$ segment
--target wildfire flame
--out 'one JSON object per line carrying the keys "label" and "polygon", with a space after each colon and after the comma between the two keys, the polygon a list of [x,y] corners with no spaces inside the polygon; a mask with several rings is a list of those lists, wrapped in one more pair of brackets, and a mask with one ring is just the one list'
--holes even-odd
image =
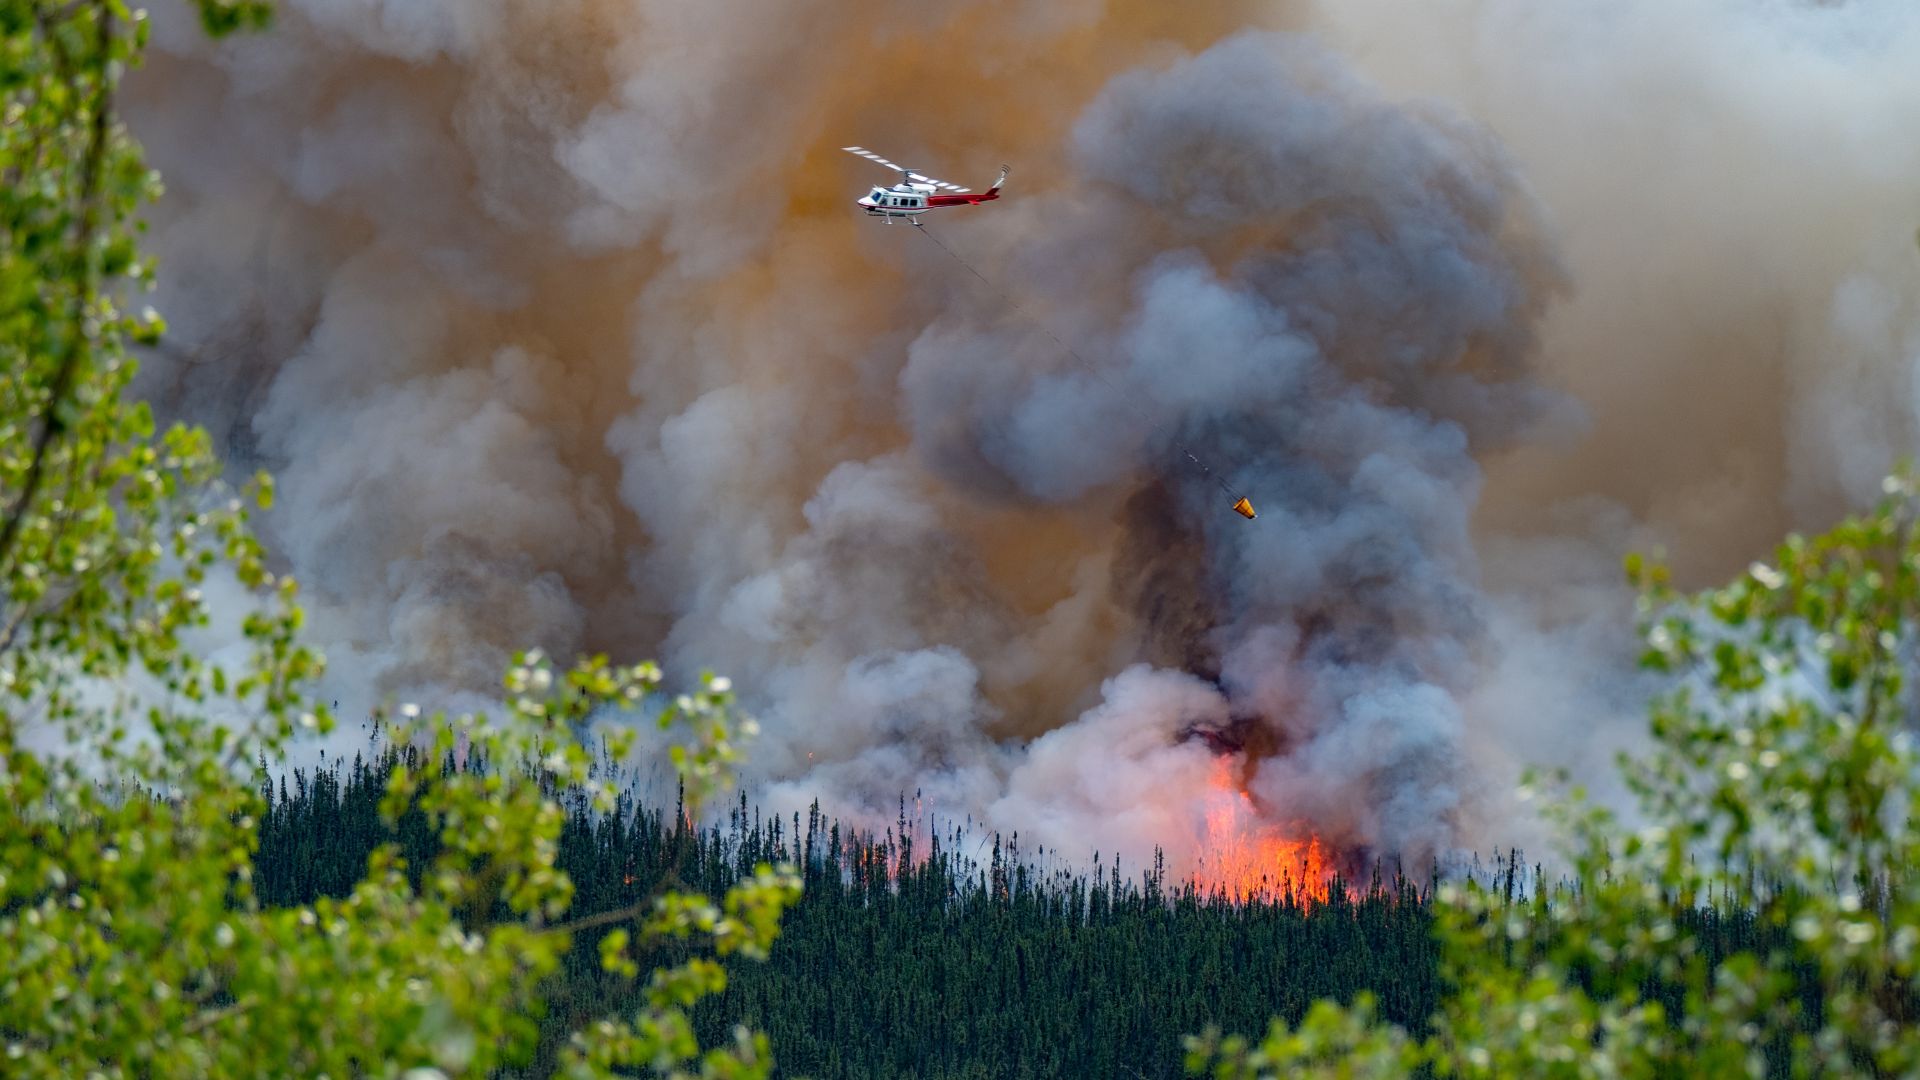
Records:
{"label": "wildfire flame", "polygon": [[1207,799],[1200,863],[1193,879],[1206,892],[1223,893],[1236,902],[1281,900],[1290,894],[1297,901],[1326,902],[1333,872],[1328,853],[1318,837],[1310,834],[1304,840],[1263,819],[1236,774],[1229,758],[1217,761]]}

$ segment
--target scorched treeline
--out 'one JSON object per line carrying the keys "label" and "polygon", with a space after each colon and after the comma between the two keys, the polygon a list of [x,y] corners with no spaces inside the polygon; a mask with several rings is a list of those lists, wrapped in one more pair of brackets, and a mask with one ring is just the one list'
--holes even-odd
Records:
{"label": "scorched treeline", "polygon": [[[1298,1017],[1312,1000],[1372,990],[1388,1016],[1413,1024],[1435,1008],[1439,988],[1425,892],[1381,876],[1362,886],[1336,885],[1328,902],[1282,892],[1250,904],[1170,881],[1162,864],[1133,869],[1103,855],[1091,870],[1045,869],[1064,860],[1021,850],[1016,837],[960,838],[957,831],[915,828],[903,806],[898,826],[876,834],[846,827],[819,814],[766,817],[741,800],[725,824],[689,830],[671,805],[651,805],[631,791],[611,814],[596,814],[575,798],[560,837],[559,864],[576,884],[573,918],[613,910],[639,901],[670,867],[689,885],[716,895],[759,860],[800,865],[806,888],[767,963],[729,964],[729,988],[696,1014],[703,1039],[741,1020],[769,1033],[783,1074],[823,1077],[988,1076],[1178,1075],[1184,1036],[1214,1023],[1232,1030],[1259,1030],[1275,1014]],[[254,884],[262,905],[280,905],[349,892],[377,844],[396,841],[410,868],[429,866],[437,838],[410,812],[390,831],[378,816],[387,774],[402,756],[419,768],[417,751],[381,745],[365,757],[266,779]],[[549,1000],[541,1057],[527,1075],[544,1075],[570,1022],[635,998],[643,989],[600,970],[596,935],[582,934]]]}

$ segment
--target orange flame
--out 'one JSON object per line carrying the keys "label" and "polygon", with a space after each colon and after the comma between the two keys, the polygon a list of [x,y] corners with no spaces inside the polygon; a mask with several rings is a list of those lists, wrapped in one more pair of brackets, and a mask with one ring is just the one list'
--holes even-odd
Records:
{"label": "orange flame", "polygon": [[1282,900],[1290,895],[1295,899],[1317,903],[1327,901],[1333,872],[1327,852],[1319,838],[1311,834],[1301,840],[1262,818],[1226,758],[1217,762],[1208,797],[1200,862],[1193,879],[1204,892],[1220,893],[1237,902]]}

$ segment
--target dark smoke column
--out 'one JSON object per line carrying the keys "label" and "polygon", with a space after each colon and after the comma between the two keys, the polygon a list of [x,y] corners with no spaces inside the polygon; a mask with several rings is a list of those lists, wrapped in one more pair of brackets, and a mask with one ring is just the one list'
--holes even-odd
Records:
{"label": "dark smoke column", "polygon": [[[1013,273],[1057,323],[1117,327],[1098,354],[1161,426],[1151,445],[1128,445],[1127,425],[1089,405],[1100,389],[1069,371],[1024,380],[1015,394],[988,350],[945,357],[980,372],[975,454],[1030,496],[1061,500],[1109,484],[1134,484],[1111,588],[1142,626],[1141,660],[1218,683],[1237,752],[1255,758],[1242,771],[1257,806],[1275,821],[1304,826],[1343,851],[1421,858],[1448,846],[1464,783],[1459,697],[1475,678],[1482,601],[1468,523],[1482,477],[1475,456],[1521,437],[1557,403],[1527,379],[1537,320],[1564,278],[1538,227],[1537,209],[1488,135],[1446,112],[1386,102],[1311,41],[1247,33],[1169,67],[1115,78],[1074,130],[1075,161],[1089,183],[1060,214],[1079,241],[1100,238],[1098,250],[1073,250],[1053,236],[1012,250]],[[1224,512],[1213,484],[1166,451],[1175,437],[1191,445],[1261,505],[1255,523]],[[1166,716],[1169,741],[1176,739],[1193,717]]]}

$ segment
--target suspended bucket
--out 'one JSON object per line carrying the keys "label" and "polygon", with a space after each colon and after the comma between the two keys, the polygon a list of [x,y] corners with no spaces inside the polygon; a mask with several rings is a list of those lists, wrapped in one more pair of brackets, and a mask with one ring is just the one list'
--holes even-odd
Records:
{"label": "suspended bucket", "polygon": [[1247,519],[1252,520],[1257,516],[1250,499],[1244,496],[1232,505],[1232,509]]}

